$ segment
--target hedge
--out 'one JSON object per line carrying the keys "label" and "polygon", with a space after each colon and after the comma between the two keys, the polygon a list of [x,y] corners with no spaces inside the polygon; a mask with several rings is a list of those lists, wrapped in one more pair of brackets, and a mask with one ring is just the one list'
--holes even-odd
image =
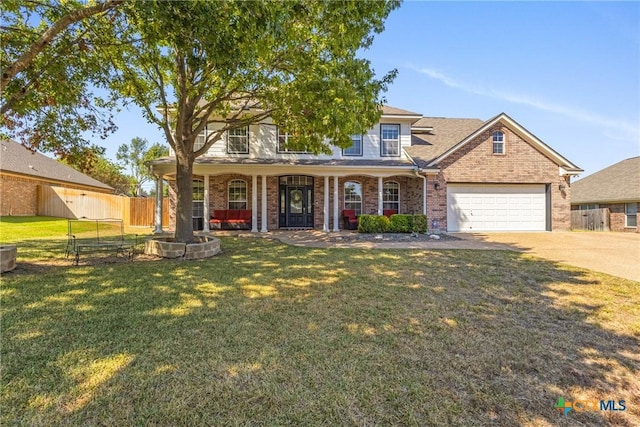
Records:
{"label": "hedge", "polygon": [[414,215],[406,214],[397,214],[393,215],[389,218],[385,216],[364,214],[359,216],[358,221],[358,232],[363,233],[383,233],[387,232],[400,233],[409,233],[413,232],[422,233],[426,233],[428,224],[426,215],[418,214]]}

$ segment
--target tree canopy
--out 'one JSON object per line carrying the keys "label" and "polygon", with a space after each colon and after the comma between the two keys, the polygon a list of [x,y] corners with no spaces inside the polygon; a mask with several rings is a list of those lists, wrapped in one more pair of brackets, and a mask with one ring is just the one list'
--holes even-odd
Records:
{"label": "tree canopy", "polygon": [[2,29],[0,44],[2,51],[0,62],[2,72],[0,83],[2,98],[0,105],[0,123],[2,136],[16,139],[29,148],[59,153],[75,151],[80,152],[89,145],[86,132],[105,136],[115,129],[111,113],[115,101],[107,91],[98,96],[96,88],[107,87],[110,65],[101,60],[96,53],[116,47],[112,33],[115,10],[124,0],[107,0],[88,3],[82,0],[48,1],[4,0],[2,5]]}
{"label": "tree canopy", "polygon": [[[130,31],[130,41],[120,55],[109,58],[117,72],[111,83],[116,91],[142,108],[147,119],[161,127],[177,158],[176,182],[177,193],[176,241],[190,241],[193,237],[191,179],[194,159],[204,153],[230,129],[260,122],[269,117],[296,137],[295,145],[313,153],[327,152],[330,144],[346,147],[351,144],[350,135],[365,132],[379,119],[383,93],[396,74],[394,69],[378,80],[368,60],[358,57],[358,53],[370,45],[374,34],[381,32],[387,15],[399,4],[395,1],[291,1],[283,2],[209,1],[165,2],[151,0],[135,2],[127,11],[127,20],[117,32]],[[205,134],[204,145],[195,147],[196,139],[211,121],[218,121],[221,127]]]}

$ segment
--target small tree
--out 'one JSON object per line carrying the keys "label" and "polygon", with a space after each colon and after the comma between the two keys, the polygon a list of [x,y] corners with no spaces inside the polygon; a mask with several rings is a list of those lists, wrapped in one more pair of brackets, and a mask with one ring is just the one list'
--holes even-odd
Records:
{"label": "small tree", "polygon": [[[128,30],[133,41],[123,55],[110,57],[119,75],[112,80],[113,88],[142,108],[147,119],[161,127],[176,157],[177,208],[175,240],[182,242],[193,241],[192,210],[192,173],[194,160],[204,153],[230,129],[260,122],[269,117],[296,137],[296,147],[317,153],[330,151],[326,141],[341,147],[350,146],[350,134],[366,132],[380,117],[381,94],[395,75],[394,71],[377,80],[368,60],[356,57],[359,51],[368,47],[374,34],[382,31],[384,19],[399,3],[395,1],[322,1],[252,2],[238,1],[210,2],[204,1],[164,2],[150,1],[131,2],[122,30]],[[196,149],[195,142],[210,121],[220,122],[220,128],[205,134],[204,145]]]}
{"label": "small tree", "polygon": [[165,156],[169,156],[169,149],[159,143],[153,144],[150,148],[148,141],[142,138],[137,137],[132,139],[130,145],[124,144],[120,145],[117,152],[116,157],[124,166],[129,168],[131,175],[131,192],[133,196],[142,196],[142,184],[152,180],[151,172],[146,162]]}

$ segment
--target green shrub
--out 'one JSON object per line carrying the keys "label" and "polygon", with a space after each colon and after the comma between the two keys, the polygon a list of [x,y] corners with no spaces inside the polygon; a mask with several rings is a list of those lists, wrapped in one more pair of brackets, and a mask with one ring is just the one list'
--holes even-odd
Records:
{"label": "green shrub", "polygon": [[419,214],[415,215],[403,214],[397,214],[393,215],[389,218],[385,216],[364,214],[359,216],[358,225],[358,232],[363,233],[383,233],[387,232],[400,233],[409,233],[413,232],[422,233],[426,233],[428,224],[426,215]]}
{"label": "green shrub", "polygon": [[417,215],[412,215],[411,232],[422,233],[426,233],[428,228],[428,223],[427,216],[423,214],[415,214]]}
{"label": "green shrub", "polygon": [[407,233],[411,232],[412,219],[413,215],[401,214],[395,214],[390,217],[390,227],[389,231],[396,233]]}
{"label": "green shrub", "polygon": [[358,217],[358,232],[363,233],[381,233],[388,232],[390,228],[390,223],[389,218],[384,216],[372,215],[363,214]]}

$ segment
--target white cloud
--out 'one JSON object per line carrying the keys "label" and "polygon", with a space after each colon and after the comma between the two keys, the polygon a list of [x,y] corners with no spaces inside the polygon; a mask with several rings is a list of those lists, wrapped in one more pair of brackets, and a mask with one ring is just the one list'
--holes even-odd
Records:
{"label": "white cloud", "polygon": [[640,130],[637,124],[625,120],[607,117],[599,114],[590,112],[573,107],[559,104],[535,98],[525,95],[505,92],[493,89],[489,89],[458,80],[437,70],[429,68],[420,68],[409,66],[410,69],[425,75],[441,82],[450,87],[478,95],[489,97],[517,104],[528,106],[543,111],[559,114],[566,117],[608,128],[628,135],[627,138],[640,139]]}

